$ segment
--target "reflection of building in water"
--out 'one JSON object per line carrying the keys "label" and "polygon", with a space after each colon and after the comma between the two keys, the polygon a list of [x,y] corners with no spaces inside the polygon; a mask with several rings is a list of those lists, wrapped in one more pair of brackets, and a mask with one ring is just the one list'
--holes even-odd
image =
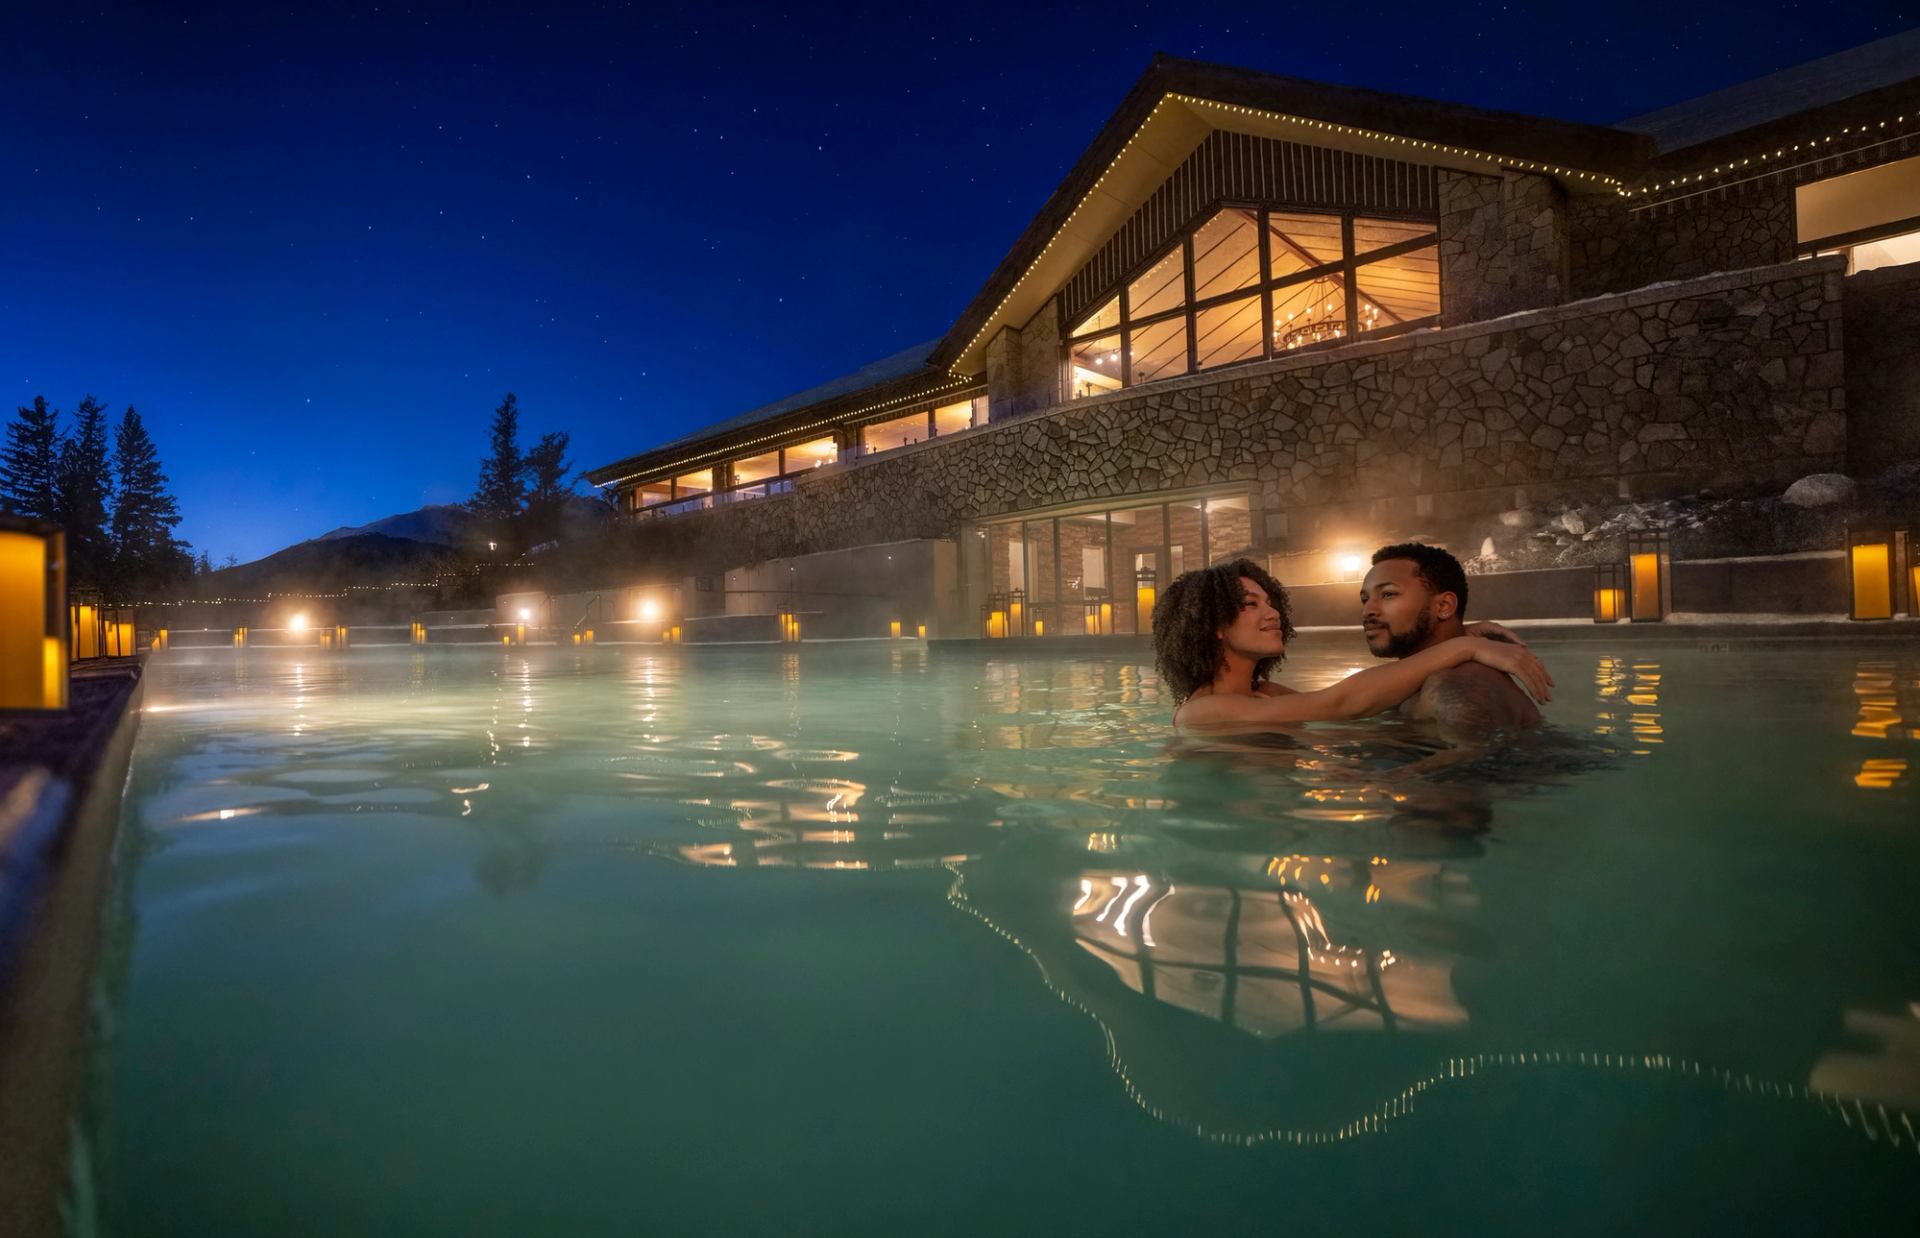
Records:
{"label": "reflection of building in water", "polygon": [[674,845],[660,850],[683,862],[708,867],[747,868],[799,868],[848,871],[932,868],[964,862],[980,853],[988,826],[967,823],[978,815],[954,810],[965,804],[965,797],[953,793],[894,789],[873,793],[863,784],[849,779],[811,779],[767,780],[756,797],[704,801],[707,805],[725,810],[739,830],[726,840]]}
{"label": "reflection of building in water", "polygon": [[[1873,740],[1920,740],[1920,680],[1911,661],[1887,660],[1862,660],[1857,664],[1854,688],[1858,703],[1858,717],[1851,729],[1852,736]],[[1853,783],[1861,789],[1890,790],[1907,775],[1909,763],[1905,756],[1886,753],[1863,758]]]}
{"label": "reflection of building in water", "polygon": [[1648,661],[1629,662],[1622,658],[1603,656],[1598,661],[1595,678],[1599,707],[1595,734],[1624,737],[1631,741],[1633,755],[1651,755],[1651,746],[1665,741],[1658,704],[1662,676],[1659,662]]}
{"label": "reflection of building in water", "polygon": [[[1292,885],[1305,879],[1330,889],[1334,873],[1357,863],[1277,856],[1268,869],[1279,885],[1254,887],[1161,882],[1144,874],[1094,870],[1082,876],[1070,911],[1076,945],[1104,963],[1134,992],[1266,1039],[1295,1031],[1426,1030],[1463,1027],[1467,1020],[1450,987],[1451,958],[1402,958],[1390,948],[1337,939],[1312,896]],[[1378,905],[1384,887],[1367,876],[1360,884],[1365,906]],[[1389,862],[1376,856],[1360,869],[1385,870]],[[1434,865],[1401,865],[1430,870]]]}

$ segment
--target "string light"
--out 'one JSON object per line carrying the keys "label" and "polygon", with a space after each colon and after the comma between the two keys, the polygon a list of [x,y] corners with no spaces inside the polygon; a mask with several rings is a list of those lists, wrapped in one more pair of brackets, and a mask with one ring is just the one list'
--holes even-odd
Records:
{"label": "string light", "polygon": [[[628,474],[596,484],[601,489],[634,480],[653,480],[670,475],[690,464],[720,460],[748,448],[772,441],[801,435],[822,428],[839,426],[873,412],[882,411],[902,404],[927,401],[967,385],[980,386],[976,376],[960,376],[946,383],[778,432],[733,442],[726,446],[689,456],[670,464]],[[981,385],[980,394],[986,389]]]}
{"label": "string light", "polygon": [[1701,184],[1720,175],[1733,173],[1751,167],[1757,161],[1763,165],[1804,153],[1814,156],[1814,161],[1866,149],[1912,135],[1898,134],[1867,145],[1853,147],[1837,152],[1823,149],[1836,139],[1856,135],[1862,138],[1885,129],[1890,123],[1898,128],[1906,125],[1908,117],[1902,113],[1891,120],[1881,120],[1871,125],[1845,126],[1838,132],[1792,144],[1778,146],[1771,152],[1766,151],[1702,171],[1636,188],[1621,188],[1618,192],[1622,197],[1646,196],[1692,184]]}

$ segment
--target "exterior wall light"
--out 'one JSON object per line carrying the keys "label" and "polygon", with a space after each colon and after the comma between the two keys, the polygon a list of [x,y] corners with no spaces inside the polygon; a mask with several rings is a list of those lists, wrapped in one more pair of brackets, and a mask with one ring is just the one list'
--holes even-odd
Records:
{"label": "exterior wall light", "polygon": [[1629,582],[1629,570],[1626,564],[1612,563],[1596,565],[1593,601],[1593,620],[1597,623],[1616,623],[1626,617]]}
{"label": "exterior wall light", "polygon": [[1627,551],[1630,580],[1630,619],[1634,622],[1664,621],[1672,611],[1671,592],[1671,555],[1669,535],[1663,530],[1627,534]]}
{"label": "exterior wall light", "polygon": [[0,516],[0,709],[59,710],[68,707],[69,637],[64,531],[50,522]]}
{"label": "exterior wall light", "polygon": [[1908,530],[1895,530],[1883,525],[1871,525],[1857,528],[1849,526],[1847,533],[1849,580],[1849,615],[1854,620],[1890,619],[1901,610],[1911,611],[1912,600],[1904,596],[1907,586],[1920,581],[1907,579],[1917,575],[1907,564],[1911,550]]}

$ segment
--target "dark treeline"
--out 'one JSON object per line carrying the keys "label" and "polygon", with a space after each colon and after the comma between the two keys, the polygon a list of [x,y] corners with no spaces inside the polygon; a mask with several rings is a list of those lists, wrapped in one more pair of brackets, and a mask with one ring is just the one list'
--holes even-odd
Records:
{"label": "dark treeline", "polygon": [[98,589],[114,600],[132,599],[184,581],[206,567],[204,555],[197,564],[186,545],[173,532],[181,518],[153,441],[132,405],[111,427],[107,406],[88,394],[73,411],[71,428],[62,428],[62,415],[41,396],[16,410],[0,450],[0,511],[51,520],[66,528],[70,584]]}
{"label": "dark treeline", "polygon": [[519,407],[516,394],[508,391],[493,415],[489,455],[481,461],[478,485],[466,508],[486,522],[491,538],[521,550],[556,539],[564,527],[567,503],[576,495],[569,474],[572,464],[565,457],[571,437],[565,432],[543,434],[535,446],[522,452],[518,436]]}

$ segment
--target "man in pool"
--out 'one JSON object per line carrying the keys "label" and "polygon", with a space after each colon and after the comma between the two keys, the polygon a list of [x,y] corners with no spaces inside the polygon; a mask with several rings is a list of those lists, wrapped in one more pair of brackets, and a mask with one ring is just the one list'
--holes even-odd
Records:
{"label": "man in pool", "polygon": [[1317,691],[1301,692],[1268,681],[1280,665],[1293,632],[1287,595],[1279,582],[1251,560],[1241,559],[1185,573],[1171,583],[1154,608],[1152,619],[1157,667],[1173,698],[1175,731],[1253,729],[1304,721],[1354,719],[1386,711],[1414,696],[1431,675],[1478,662],[1503,675],[1516,674],[1540,699],[1549,699],[1552,681],[1539,661],[1522,645],[1459,633],[1385,666],[1370,668]]}
{"label": "man in pool", "polygon": [[[1464,633],[1469,587],[1461,563],[1444,549],[1418,543],[1400,543],[1376,550],[1361,589],[1363,632],[1370,651],[1379,658],[1407,659],[1457,638]],[[1405,718],[1436,722],[1447,739],[1475,744],[1497,733],[1529,729],[1541,723],[1541,712],[1508,675],[1478,662],[1457,665],[1426,676],[1418,690],[1397,707]],[[1485,633],[1496,640],[1512,638],[1500,628]]]}

